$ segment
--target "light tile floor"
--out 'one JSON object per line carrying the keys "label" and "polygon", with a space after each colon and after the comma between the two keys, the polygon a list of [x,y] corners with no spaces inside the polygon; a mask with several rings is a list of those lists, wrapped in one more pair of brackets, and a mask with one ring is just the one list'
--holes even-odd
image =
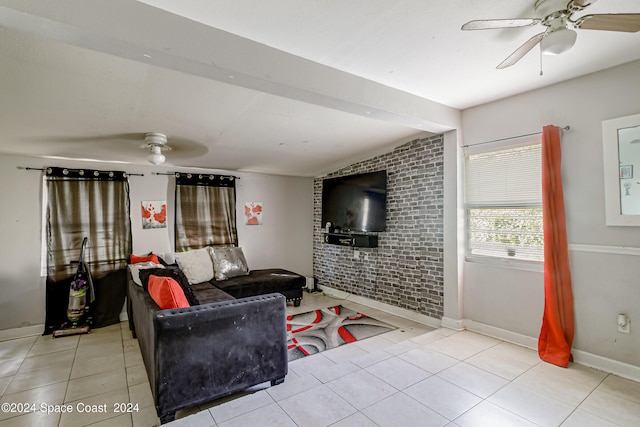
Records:
{"label": "light tile floor", "polygon": [[[564,369],[541,362],[534,351],[475,333],[432,328],[367,307],[317,294],[306,294],[300,308],[288,307],[288,312],[293,313],[340,304],[398,326],[397,330],[292,362],[285,382],[279,386],[259,385],[246,392],[178,413],[178,419],[169,426],[310,426],[352,427],[357,426],[562,426],[567,427],[640,426],[640,384],[576,364]],[[49,336],[23,338],[0,342],[0,426],[151,426],[159,424],[137,342],[131,336],[126,323],[94,330],[91,334],[53,339]],[[125,411],[116,414],[114,407]]]}

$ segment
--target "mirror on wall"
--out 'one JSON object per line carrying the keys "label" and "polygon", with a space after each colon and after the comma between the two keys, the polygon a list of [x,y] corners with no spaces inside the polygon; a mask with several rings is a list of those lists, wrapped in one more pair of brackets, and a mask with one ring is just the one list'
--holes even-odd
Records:
{"label": "mirror on wall", "polygon": [[606,216],[607,225],[616,226],[640,226],[640,114],[602,121],[604,174],[605,188]]}

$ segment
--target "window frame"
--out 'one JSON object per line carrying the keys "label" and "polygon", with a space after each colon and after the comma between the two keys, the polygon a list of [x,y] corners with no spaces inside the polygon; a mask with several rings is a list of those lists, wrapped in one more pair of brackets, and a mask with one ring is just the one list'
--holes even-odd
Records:
{"label": "window frame", "polygon": [[[47,167],[43,174],[43,219],[42,232],[43,238],[41,252],[41,274],[55,281],[75,274],[83,236],[89,240],[84,260],[90,267],[91,274],[97,275],[125,268],[132,249],[132,231],[130,209],[130,195],[128,177],[126,173],[121,171],[102,171],[90,169],[71,169],[56,167]],[[116,215],[110,221],[106,218],[110,214]],[[109,206],[107,210],[101,208]],[[122,223],[115,220],[122,219]]]}
{"label": "window frame", "polygon": [[[238,246],[238,238],[236,204],[236,176],[205,174],[175,173],[176,180],[174,202],[175,207],[174,230],[174,251],[179,252],[193,250],[211,246]],[[203,217],[207,218],[204,223],[199,220]]]}
{"label": "window frame", "polygon": [[[463,196],[462,201],[463,205],[464,225],[464,253],[465,261],[527,270],[539,272],[543,270],[544,261],[542,260],[515,258],[509,256],[505,253],[503,256],[471,253],[472,249],[470,243],[470,225],[471,217],[469,213],[470,209],[486,209],[533,208],[540,209],[540,221],[542,221],[542,196],[538,203],[468,203],[466,198],[467,188],[467,156],[500,151],[535,145],[541,145],[542,141],[540,136],[536,134],[507,141],[505,140],[481,144],[471,145],[464,147],[462,163],[463,165]],[[542,258],[544,255],[544,246],[542,252]],[[542,186],[541,177],[540,175],[540,186]],[[541,231],[543,237],[543,228]]]}

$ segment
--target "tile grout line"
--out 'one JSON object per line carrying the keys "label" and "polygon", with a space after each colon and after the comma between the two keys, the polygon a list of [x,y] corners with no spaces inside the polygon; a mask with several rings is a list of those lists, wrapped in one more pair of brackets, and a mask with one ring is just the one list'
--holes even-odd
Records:
{"label": "tile grout line", "polygon": [[[597,385],[580,401],[566,418],[562,421],[563,423],[572,415],[576,412],[579,408],[596,390],[610,375],[613,375],[611,373],[607,373]],[[611,423],[615,423],[612,421],[602,417],[598,414],[593,414],[589,412],[592,415]]]}
{"label": "tile grout line", "polygon": [[[456,363],[437,373],[434,373],[430,376],[435,376],[439,379],[448,383],[458,388],[479,398],[481,400],[450,421],[445,415],[438,412],[434,409],[427,406],[423,405],[449,421],[449,423],[454,422],[461,417],[482,403],[486,402],[495,405],[495,404],[488,401],[489,398],[511,384],[518,378],[533,368],[538,365],[538,363],[529,367],[514,378],[512,379],[505,378],[495,373],[489,371],[481,367],[472,364],[466,361],[486,351],[499,345],[504,341],[493,338],[499,341],[498,342],[463,359],[459,359],[448,354],[441,352],[436,349],[434,351],[457,360]],[[486,397],[479,396],[475,393],[460,386],[442,377],[438,376],[439,373],[454,366],[461,364],[459,363],[463,363],[504,380],[508,381]],[[521,415],[513,412],[497,404],[496,406],[518,417],[534,424],[534,422],[525,418]],[[456,333],[442,338],[433,342],[437,342],[443,339],[457,335],[459,332]],[[421,404],[422,403],[413,398],[405,393],[409,397]]]}
{"label": "tile grout line", "polygon": [[[75,348],[74,355],[71,365],[71,369],[69,371],[69,377],[66,384],[65,390],[65,394],[63,398],[63,404],[67,402],[67,397],[71,380],[71,376],[73,372],[73,368],[75,364],[79,347],[80,340],[79,337]],[[61,414],[59,422],[61,420],[62,416]],[[54,338],[52,337],[52,339],[56,339]]]}
{"label": "tile grout line", "polygon": [[[494,405],[508,412],[521,419],[523,419],[533,424],[538,424],[528,419],[522,415],[514,412],[509,409],[503,407],[492,402],[488,401],[488,399],[496,394],[501,390],[512,384],[518,378],[522,376],[538,365],[541,362],[539,361],[535,364],[519,374],[513,379],[507,379],[491,372],[487,371],[480,367],[470,364],[469,365],[473,366],[485,372],[495,375],[508,381],[508,382],[499,388],[491,394],[485,398],[481,398],[482,400],[477,404],[473,407],[485,402]],[[499,340],[500,342],[486,349],[492,348],[506,341]],[[463,413],[454,420],[451,421],[453,422],[458,419],[464,415]],[[475,356],[473,355],[463,360],[463,361]],[[465,412],[466,413],[473,408],[471,408]],[[522,386],[528,389],[530,387]],[[480,353],[479,351],[476,355]]]}
{"label": "tile grout line", "polygon": [[[3,397],[7,394],[6,392],[10,387],[18,373],[20,369],[24,364],[26,359],[31,351],[38,341],[39,336],[38,338],[37,336],[36,338],[31,345],[22,358],[20,365],[16,370],[14,374],[11,377],[11,379],[7,385],[4,392],[3,392],[1,397]],[[13,393],[8,393],[11,394]]]}

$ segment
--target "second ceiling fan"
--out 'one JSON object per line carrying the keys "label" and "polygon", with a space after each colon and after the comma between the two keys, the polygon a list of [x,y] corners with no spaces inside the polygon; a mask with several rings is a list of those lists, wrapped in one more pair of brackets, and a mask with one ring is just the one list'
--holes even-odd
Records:
{"label": "second ceiling fan", "polygon": [[506,68],[515,64],[521,59],[532,49],[539,44],[543,54],[556,55],[566,51],[574,45],[577,37],[576,29],[582,29],[624,32],[640,32],[640,13],[606,14],[595,14],[583,16],[573,19],[574,14],[583,10],[598,0],[537,0],[535,6],[536,18],[495,19],[475,20],[468,22],[462,26],[462,30],[477,30],[525,27],[541,24],[547,27],[544,31],[534,36],[528,40],[496,67],[500,69]]}

